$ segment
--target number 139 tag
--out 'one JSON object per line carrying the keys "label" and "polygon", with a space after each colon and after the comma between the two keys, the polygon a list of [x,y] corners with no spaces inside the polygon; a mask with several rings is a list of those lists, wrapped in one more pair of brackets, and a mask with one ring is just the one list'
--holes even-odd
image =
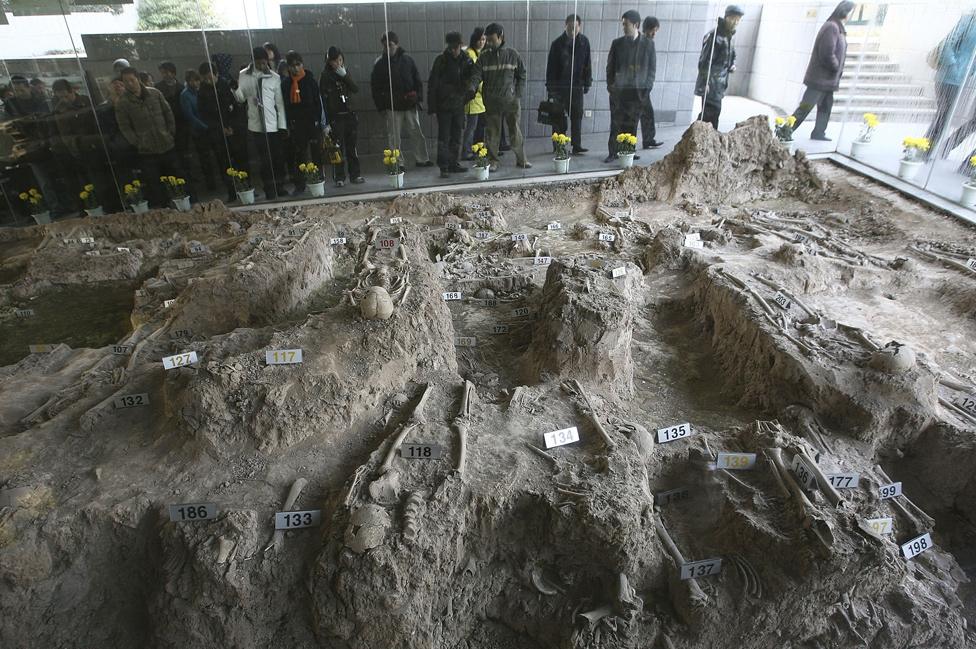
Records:
{"label": "number 139 tag", "polygon": [[293,529],[317,526],[320,524],[321,516],[321,510],[307,510],[305,511],[283,512],[277,512],[275,515],[275,530],[281,530]]}

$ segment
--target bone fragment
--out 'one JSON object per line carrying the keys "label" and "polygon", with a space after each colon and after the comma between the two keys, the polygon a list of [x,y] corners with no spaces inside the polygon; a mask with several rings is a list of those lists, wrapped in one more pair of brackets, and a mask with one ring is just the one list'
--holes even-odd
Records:
{"label": "bone fragment", "polygon": [[827,499],[836,509],[844,506],[845,502],[839,491],[833,487],[814,459],[810,455],[804,447],[796,446],[790,449],[802,455],[806,460],[817,481],[819,487],[821,491]]}
{"label": "bone fragment", "polygon": [[406,423],[402,424],[389,449],[386,457],[379,471],[381,475],[389,471],[397,452],[406,436],[415,428],[425,421],[423,413],[423,409],[432,389],[430,384],[427,384],[418,402],[412,411],[409,419]]}
{"label": "bone fragment", "polygon": [[[686,563],[684,558],[671,537],[663,523],[660,517],[656,517],[654,523],[656,531],[663,544],[675,563],[679,570],[681,566]],[[702,590],[698,584],[696,579],[692,578],[687,580],[693,606],[702,606],[708,601],[708,597]]]}
{"label": "bone fragment", "polygon": [[591,402],[581,383],[575,379],[563,384],[563,388],[568,392],[575,393],[581,398],[585,406],[587,417],[600,435],[605,445],[608,449],[613,449],[616,445],[598,418]]}

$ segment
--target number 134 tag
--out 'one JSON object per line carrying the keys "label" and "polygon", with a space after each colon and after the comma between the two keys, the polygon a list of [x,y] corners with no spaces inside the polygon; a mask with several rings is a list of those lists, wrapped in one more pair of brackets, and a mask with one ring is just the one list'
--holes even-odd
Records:
{"label": "number 134 tag", "polygon": [[569,444],[574,442],[579,441],[578,429],[575,426],[565,429],[558,430],[544,434],[544,440],[547,449]]}

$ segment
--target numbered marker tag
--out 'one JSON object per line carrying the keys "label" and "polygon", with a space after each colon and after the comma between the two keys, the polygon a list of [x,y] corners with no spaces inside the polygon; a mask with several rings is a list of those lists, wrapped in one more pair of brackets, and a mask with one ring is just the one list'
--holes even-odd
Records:
{"label": "numbered marker tag", "polygon": [[881,486],[879,489],[879,496],[881,500],[884,500],[896,497],[902,495],[902,482],[896,482],[890,484]]}
{"label": "numbered marker tag", "polygon": [[454,301],[462,299],[462,292],[445,292],[441,294],[445,301]]}
{"label": "numbered marker tag", "polygon": [[531,310],[527,307],[520,307],[512,310],[512,315],[516,317],[523,317],[531,314]]}
{"label": "numbered marker tag", "polygon": [[112,348],[112,354],[117,355],[125,355],[129,354],[131,347],[130,345],[113,345]]}
{"label": "numbered marker tag", "polygon": [[901,545],[902,552],[907,561],[932,548],[934,544],[933,543],[929,532]]}
{"label": "numbered marker tag", "polygon": [[971,270],[975,272],[976,272],[976,259],[970,258],[968,260],[967,258],[966,266]]}
{"label": "numbered marker tag", "polygon": [[321,510],[304,510],[306,511],[284,512],[279,512],[275,513],[275,530],[283,530],[303,528],[318,526],[321,520]]}
{"label": "numbered marker tag", "polygon": [[885,518],[866,519],[864,522],[868,528],[869,528],[878,535],[885,535],[893,533],[893,519],[889,517],[883,517]]}
{"label": "numbered marker tag", "polygon": [[77,240],[73,238],[67,238],[63,240],[63,244],[67,245],[69,244],[73,244],[77,242]]}
{"label": "numbered marker tag", "polygon": [[479,239],[486,239],[490,237],[491,236],[491,232],[487,231],[478,231],[475,233],[475,237]]}
{"label": "numbered marker tag", "polygon": [[149,403],[149,396],[146,392],[141,394],[127,395],[118,397],[113,400],[113,404],[116,409],[122,409],[148,405]]}
{"label": "numbered marker tag", "polygon": [[172,337],[179,339],[184,338],[188,338],[192,337],[192,332],[188,329],[178,329],[173,332]]}
{"label": "numbered marker tag", "polygon": [[403,218],[401,217],[391,217],[388,222],[392,225],[394,225],[399,224],[403,222]]}
{"label": "numbered marker tag", "polygon": [[450,230],[460,230],[461,228],[461,224],[456,222],[446,222],[445,227]]}
{"label": "numbered marker tag", "polygon": [[674,502],[679,502],[689,499],[691,495],[690,489],[686,487],[683,487],[657,493],[655,496],[655,504],[659,506],[664,506]]}
{"label": "numbered marker tag", "polygon": [[347,243],[347,237],[330,237],[330,245],[342,245]]}
{"label": "numbered marker tag", "polygon": [[545,445],[547,449],[565,445],[578,441],[580,440],[576,426],[558,430],[544,434]]}
{"label": "numbered marker tag", "polygon": [[560,222],[555,221],[547,224],[547,230],[551,231],[556,230],[562,230],[562,226]]}
{"label": "numbered marker tag", "polygon": [[716,465],[718,469],[735,470],[749,470],[755,467],[757,457],[755,453],[725,453],[719,452]]}
{"label": "numbered marker tag", "polygon": [[91,251],[86,251],[84,254],[87,256],[100,256],[100,251],[96,250],[89,250]]}
{"label": "numbered marker tag", "polygon": [[511,239],[513,242],[524,241],[528,240],[528,235],[524,233],[517,233],[511,235]]}
{"label": "numbered marker tag", "polygon": [[436,459],[441,457],[442,453],[442,447],[436,444],[406,444],[400,447],[400,454],[403,459]]}
{"label": "numbered marker tag", "polygon": [[384,239],[377,239],[374,243],[374,247],[380,250],[394,250],[398,247],[399,243],[399,238],[386,238]]}
{"label": "numbered marker tag", "polygon": [[206,252],[206,248],[201,244],[193,244],[189,249],[190,255],[201,255]]}
{"label": "numbered marker tag", "polygon": [[29,349],[30,353],[49,353],[55,350],[55,345],[49,344],[39,344],[35,345],[29,345]]}
{"label": "numbered marker tag", "polygon": [[716,558],[686,563],[681,565],[680,578],[684,580],[701,578],[715,575],[720,573],[722,561],[720,558]]}
{"label": "numbered marker tag", "polygon": [[968,396],[957,397],[953,402],[962,409],[972,413],[976,415],[976,395],[966,395]]}
{"label": "numbered marker tag", "polygon": [[455,337],[454,342],[455,346],[464,347],[473,347],[477,346],[477,341],[476,337],[465,337]]}
{"label": "numbered marker tag", "polygon": [[552,262],[552,258],[547,256],[538,256],[534,258],[533,264],[536,266],[543,266],[548,265]]}
{"label": "numbered marker tag", "polygon": [[692,435],[692,429],[690,423],[683,423],[659,429],[657,429],[657,440],[658,444],[672,442]]}
{"label": "numbered marker tag", "polygon": [[786,310],[790,309],[791,303],[790,301],[782,292],[778,291],[773,297],[773,301],[777,304],[782,308]]}
{"label": "numbered marker tag", "polygon": [[195,351],[192,351],[162,358],[164,369],[169,370],[194,364],[198,362],[198,358]]}
{"label": "numbered marker tag", "polygon": [[503,325],[493,325],[492,330],[492,334],[502,334],[509,333],[509,325],[501,324]]}
{"label": "numbered marker tag", "polygon": [[627,272],[626,267],[620,267],[614,268],[611,272],[611,278],[615,279],[621,277],[625,276]]}
{"label": "numbered marker tag", "polygon": [[498,304],[498,300],[494,298],[490,298],[492,299],[484,299],[482,302],[483,306],[490,307],[496,307]]}
{"label": "numbered marker tag", "polygon": [[700,234],[697,232],[693,232],[695,233],[686,234],[684,239],[684,243],[685,247],[693,248],[698,249],[703,249],[704,245],[700,238]]}
{"label": "numbered marker tag", "polygon": [[24,319],[36,316],[35,315],[35,311],[32,309],[19,309],[15,311],[16,318]]}
{"label": "numbered marker tag", "polygon": [[826,474],[827,479],[834,488],[839,489],[856,489],[859,485],[859,473],[847,472],[849,473],[834,473]]}
{"label": "numbered marker tag", "polygon": [[794,235],[793,242],[797,244],[802,244],[808,241],[808,236],[798,233]]}
{"label": "numbered marker tag", "polygon": [[615,234],[609,233],[598,233],[598,241],[609,242],[614,242],[616,237],[615,238]]}
{"label": "numbered marker tag", "polygon": [[163,307],[166,308],[170,308],[176,301],[176,299],[168,299],[163,302]]}
{"label": "numbered marker tag", "polygon": [[268,365],[299,364],[303,362],[302,349],[289,349],[285,350],[266,350],[266,364]]}
{"label": "numbered marker tag", "polygon": [[169,517],[171,522],[202,521],[216,519],[217,511],[217,505],[214,503],[196,503],[192,504],[179,504],[169,505]]}
{"label": "numbered marker tag", "polygon": [[130,248],[128,247],[116,247],[116,251],[119,252],[130,252]]}
{"label": "numbered marker tag", "polygon": [[92,237],[81,237],[77,240],[83,244],[94,244],[96,240]]}
{"label": "numbered marker tag", "polygon": [[817,484],[815,475],[806,460],[806,458],[797,453],[794,457],[791,468],[801,486],[808,490],[814,489]]}

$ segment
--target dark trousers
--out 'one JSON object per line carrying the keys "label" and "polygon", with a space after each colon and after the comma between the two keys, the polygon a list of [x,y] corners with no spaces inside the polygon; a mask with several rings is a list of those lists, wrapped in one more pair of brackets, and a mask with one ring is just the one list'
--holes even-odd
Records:
{"label": "dark trousers", "polygon": [[[931,153],[939,144],[949,126],[949,117],[954,103],[959,95],[960,87],[955,85],[943,83],[936,83],[936,95],[937,113],[926,134],[932,145]],[[943,155],[948,155],[976,130],[976,113],[949,135],[941,145]],[[963,162],[962,169],[968,168],[968,156]]]}
{"label": "dark trousers", "polygon": [[572,150],[577,150],[582,148],[581,134],[582,136],[583,98],[584,94],[582,88],[573,88],[571,92],[562,92],[557,95],[564,108],[564,113],[552,121],[553,133],[565,134],[570,130]]}
{"label": "dark trousers", "polygon": [[642,142],[645,146],[656,140],[656,129],[654,111],[649,92],[642,96],[641,109],[639,119],[642,135]]}
{"label": "dark trousers", "polygon": [[229,202],[235,200],[236,196],[232,178],[226,174],[226,169],[233,167],[240,169],[239,155],[232,153],[231,142],[231,136],[224,136],[221,126],[211,126],[203,138],[216,165],[218,175],[225,188]]}
{"label": "dark trousers", "polygon": [[305,177],[298,169],[299,163],[312,162],[321,168],[321,138],[320,131],[312,121],[295,121],[289,124],[289,134],[285,144],[285,149],[289,171],[296,190],[301,192],[305,187]]}
{"label": "dark trousers", "polygon": [[484,142],[485,134],[485,120],[483,119],[484,113],[466,115],[465,127],[462,139],[462,147],[461,158],[464,160],[473,160],[475,156],[473,155],[472,147],[475,142]]}
{"label": "dark trousers", "polygon": [[139,160],[140,172],[139,177],[142,181],[146,190],[145,197],[152,207],[166,207],[170,203],[160,180],[161,175],[176,175],[181,167],[174,147],[166,152],[158,154],[139,154]]}
{"label": "dark trousers", "polygon": [[711,101],[704,102],[703,110],[699,115],[697,119],[711,124],[716,131],[718,130],[719,120],[722,108],[721,100],[717,102]]}
{"label": "dark trousers", "polygon": [[273,199],[285,194],[284,187],[286,175],[283,159],[282,144],[282,136],[280,132],[266,133],[249,132],[249,141],[252,153],[259,163],[263,190],[266,198]]}
{"label": "dark trousers", "polygon": [[339,148],[343,161],[333,166],[333,177],[335,182],[344,181],[346,177],[346,169],[351,179],[361,176],[361,171],[357,148],[358,130],[358,117],[353,113],[344,113],[331,116],[331,137]]}
{"label": "dark trousers", "polygon": [[641,100],[637,90],[626,90],[618,93],[611,94],[610,99],[611,122],[610,135],[608,141],[608,151],[610,156],[615,156],[617,152],[617,145],[616,138],[618,134],[623,133],[636,134],[636,129],[641,107]]}
{"label": "dark trousers", "polygon": [[792,115],[797,119],[793,128],[795,132],[808,115],[815,105],[817,109],[815,126],[811,136],[824,136],[832,110],[834,93],[814,89],[807,87],[802,97],[799,105]]}
{"label": "dark trousers", "polygon": [[438,128],[437,157],[437,165],[443,171],[459,165],[460,150],[465,117],[462,109],[457,111],[445,111],[436,113]]}

